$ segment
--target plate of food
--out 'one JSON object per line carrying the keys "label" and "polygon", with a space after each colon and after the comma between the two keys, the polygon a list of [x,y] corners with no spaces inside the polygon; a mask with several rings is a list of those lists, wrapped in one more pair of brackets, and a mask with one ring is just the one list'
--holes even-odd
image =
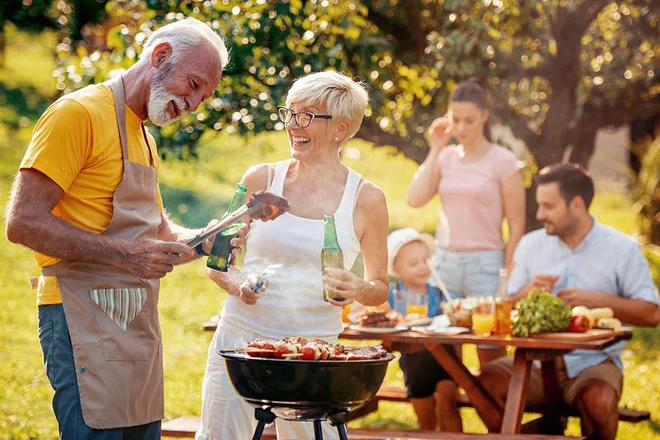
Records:
{"label": "plate of food", "polygon": [[472,331],[465,327],[458,327],[454,326],[444,327],[436,327],[431,325],[429,326],[422,326],[412,327],[411,330],[414,331],[424,333],[443,334],[450,335],[464,333]]}
{"label": "plate of food", "polygon": [[432,325],[433,319],[428,317],[423,317],[417,314],[413,314],[411,315],[407,315],[401,323],[402,324],[409,327],[422,326]]}
{"label": "plate of food", "polygon": [[377,334],[391,333],[406,330],[410,326],[400,323],[401,317],[402,316],[395,311],[368,307],[358,315],[356,324],[349,326],[351,330]]}
{"label": "plate of food", "polygon": [[392,327],[364,327],[356,324],[348,326],[351,330],[358,331],[366,333],[378,334],[382,334],[398,332],[408,330],[409,327],[406,325],[398,324]]}

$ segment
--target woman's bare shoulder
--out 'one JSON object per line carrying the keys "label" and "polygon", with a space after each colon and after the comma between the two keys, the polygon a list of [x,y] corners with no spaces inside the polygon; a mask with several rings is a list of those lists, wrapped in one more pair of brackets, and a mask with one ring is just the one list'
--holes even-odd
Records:
{"label": "woman's bare shoulder", "polygon": [[268,178],[274,174],[275,167],[275,163],[264,163],[252,166],[245,172],[241,182],[248,187],[248,192],[250,193],[261,190],[266,190],[269,183]]}
{"label": "woman's bare shoulder", "polygon": [[364,209],[369,211],[381,207],[386,207],[386,200],[384,192],[377,185],[370,181],[363,178],[360,191],[357,202],[357,207]]}

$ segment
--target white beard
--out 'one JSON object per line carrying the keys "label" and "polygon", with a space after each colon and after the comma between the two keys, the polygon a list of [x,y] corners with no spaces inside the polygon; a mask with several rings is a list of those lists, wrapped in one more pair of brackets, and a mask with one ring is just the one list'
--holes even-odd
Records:
{"label": "white beard", "polygon": [[[187,114],[185,100],[168,92],[165,87],[165,81],[170,75],[174,66],[166,66],[164,65],[154,76],[150,89],[150,93],[148,103],[148,114],[149,120],[157,126],[161,127],[173,122]],[[168,107],[171,100],[177,107],[178,117],[173,118]]]}

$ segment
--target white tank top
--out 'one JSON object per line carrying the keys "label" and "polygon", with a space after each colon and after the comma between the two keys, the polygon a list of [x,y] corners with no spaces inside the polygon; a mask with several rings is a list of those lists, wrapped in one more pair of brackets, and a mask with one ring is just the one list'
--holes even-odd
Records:
{"label": "white tank top", "polygon": [[[308,219],[285,213],[272,222],[253,221],[246,244],[247,248],[243,271],[249,275],[258,275],[270,265],[282,265],[271,275],[267,275],[269,286],[255,305],[247,305],[235,296],[229,296],[225,302],[221,317],[230,324],[265,338],[279,339],[290,336],[299,336],[335,341],[342,331],[341,308],[331,305],[323,300],[321,265],[321,253],[324,241],[324,220]],[[356,193],[362,176],[350,169],[340,204],[335,214],[336,227],[339,244],[343,251],[345,268],[351,269],[361,248],[354,229],[353,215]],[[283,195],[284,183],[291,160],[276,163],[275,173],[269,191],[277,195]]]}

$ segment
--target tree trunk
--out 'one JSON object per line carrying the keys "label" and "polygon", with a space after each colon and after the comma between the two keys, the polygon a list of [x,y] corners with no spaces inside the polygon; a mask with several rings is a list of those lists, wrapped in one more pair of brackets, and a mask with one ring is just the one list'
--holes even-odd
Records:
{"label": "tree trunk", "polygon": [[579,131],[574,135],[571,141],[572,148],[569,160],[571,162],[576,163],[587,169],[595,149],[595,140],[598,128],[596,125],[587,125],[580,127]]}
{"label": "tree trunk", "polygon": [[418,164],[422,163],[426,157],[429,151],[428,147],[422,148],[415,146],[405,138],[399,135],[386,132],[380,127],[378,123],[373,120],[365,119],[355,137],[373,143],[375,147],[392,146],[402,153],[408,158],[413,160]]}
{"label": "tree trunk", "polygon": [[537,221],[536,216],[537,206],[535,194],[536,190],[536,185],[533,183],[530,187],[526,189],[525,193],[526,197],[526,232],[529,232],[538,229],[542,226],[540,222]]}
{"label": "tree trunk", "polygon": [[[539,171],[549,165],[561,162],[565,149],[564,145],[558,144],[556,136],[550,137],[542,135],[528,147],[532,153]],[[526,232],[541,228],[541,224],[536,219],[537,204],[535,195],[536,191],[536,186],[534,178],[530,187],[526,191]]]}

